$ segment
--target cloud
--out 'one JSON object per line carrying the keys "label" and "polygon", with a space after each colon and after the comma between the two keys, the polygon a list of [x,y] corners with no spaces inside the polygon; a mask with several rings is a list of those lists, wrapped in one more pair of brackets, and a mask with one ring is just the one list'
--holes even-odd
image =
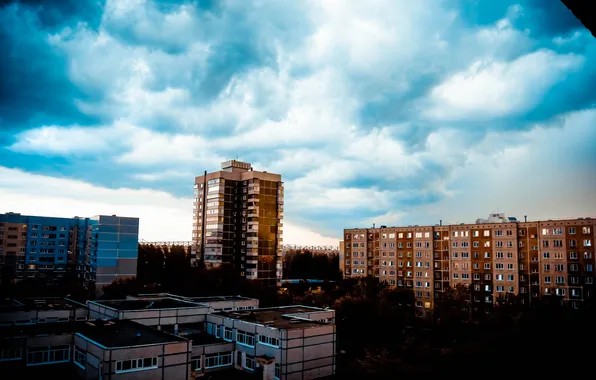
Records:
{"label": "cloud", "polygon": [[[60,217],[91,216],[101,214],[140,217],[139,239],[150,241],[186,241],[190,239],[192,219],[192,199],[175,197],[168,193],[147,189],[130,189],[126,188],[112,189],[94,186],[84,182],[30,174],[19,170],[10,169],[0,166],[0,178],[6,179],[0,183],[0,213],[12,211],[32,215],[44,215]],[[322,235],[284,221],[284,244],[337,245],[337,240]]]}
{"label": "cloud", "polygon": [[572,54],[560,55],[548,50],[540,50],[526,55],[511,62],[488,62],[476,61],[464,72],[455,74],[449,79],[432,90],[431,96],[438,105],[428,111],[428,116],[439,120],[478,119],[482,120],[500,118],[522,113],[536,106],[551,87],[556,83],[564,79],[568,72],[579,70],[584,63],[583,57]]}
{"label": "cloud", "polygon": [[[458,0],[401,1],[375,0],[365,3],[342,0],[294,2],[108,0],[96,8],[81,2],[80,8],[21,1],[0,9],[0,33],[9,58],[2,61],[0,112],[0,165],[104,189],[151,189],[181,200],[190,196],[193,175],[218,169],[220,161],[235,157],[252,162],[255,169],[282,173],[286,186],[286,216],[295,224],[335,238],[346,224],[395,223],[419,224],[426,220],[447,219],[446,210],[456,219],[475,219],[480,209],[492,203],[478,200],[502,185],[492,177],[511,184],[529,177],[525,171],[505,176],[503,163],[517,167],[510,157],[519,156],[522,162],[547,162],[553,153],[552,145],[564,140],[560,134],[583,122],[571,116],[596,107],[596,89],[585,84],[596,82],[596,69],[586,63],[596,60],[596,43],[559,1],[546,5],[538,1],[463,2]],[[567,163],[574,168],[595,157],[579,133],[566,138],[571,149]],[[547,200],[564,191],[541,175],[534,184],[544,192],[541,208],[550,209]],[[574,184],[590,189],[590,176],[578,174]],[[495,194],[501,204],[522,205]],[[522,193],[526,203],[539,199],[530,193]],[[590,201],[587,192],[577,195],[586,205]],[[96,9],[87,17],[78,14],[88,9]],[[570,199],[560,203],[574,210]],[[552,171],[567,171],[561,164]],[[493,184],[478,191],[479,184]]]}

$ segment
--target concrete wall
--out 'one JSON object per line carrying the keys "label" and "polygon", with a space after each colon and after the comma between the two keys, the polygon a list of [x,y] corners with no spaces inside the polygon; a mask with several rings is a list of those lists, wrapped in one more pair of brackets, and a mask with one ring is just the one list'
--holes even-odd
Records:
{"label": "concrete wall", "polygon": [[[236,343],[236,351],[246,355],[250,355],[256,357],[265,356],[274,358],[274,362],[281,365],[282,375],[281,380],[301,379],[313,379],[333,375],[335,371],[336,345],[336,325],[326,325],[304,328],[295,328],[287,330],[268,327],[253,323],[220,316],[208,315],[207,322],[259,335],[263,335],[280,339],[280,347],[276,348],[258,342],[258,337],[255,336],[255,348]],[[320,312],[313,312],[315,319],[334,318],[334,310]],[[236,339],[235,330],[232,338]],[[240,369],[237,364],[236,368]]]}
{"label": "concrete wall", "polygon": [[[151,345],[138,347],[130,347],[115,349],[105,349],[79,336],[75,336],[75,345],[82,350],[87,352],[86,378],[90,379],[92,378],[97,379],[92,374],[99,374],[100,369],[103,374],[103,378],[108,378],[116,380],[151,380],[155,379],[170,380],[187,380],[190,376],[190,370],[191,348],[189,342],[177,342],[166,344]],[[116,373],[116,362],[124,360],[146,358],[152,357],[158,357],[158,364],[157,368],[123,373]]]}
{"label": "concrete wall", "polygon": [[88,310],[83,308],[78,309],[64,310],[41,310],[21,311],[17,311],[4,313],[0,313],[0,323],[9,323],[20,322],[43,319],[50,319],[54,318],[66,322],[66,319],[73,322],[77,318],[86,318],[89,314]]}
{"label": "concrete wall", "polygon": [[331,375],[335,373],[336,336],[335,325],[331,325],[304,329],[282,330],[282,357],[280,362],[282,371],[282,380],[305,379],[313,379]]}

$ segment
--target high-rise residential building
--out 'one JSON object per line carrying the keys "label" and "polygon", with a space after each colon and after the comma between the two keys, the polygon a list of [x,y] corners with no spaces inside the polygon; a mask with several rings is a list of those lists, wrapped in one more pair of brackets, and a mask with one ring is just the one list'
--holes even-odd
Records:
{"label": "high-rise residential building", "polygon": [[430,314],[436,302],[440,302],[446,289],[462,283],[470,288],[471,307],[473,311],[489,313],[495,303],[511,294],[520,296],[522,303],[531,303],[545,295],[556,295],[577,308],[583,300],[594,295],[594,242],[596,238],[596,219],[584,218],[530,222],[521,222],[514,218],[507,218],[502,214],[493,214],[487,219],[478,219],[475,224],[393,227],[346,229],[344,233],[344,277],[374,276],[394,287],[413,290],[416,301],[417,314],[422,316]]}
{"label": "high-rise residential building", "polygon": [[265,172],[254,171],[250,163],[232,160],[222,163],[220,171],[205,174],[195,178],[193,208],[193,230],[192,235],[194,256],[208,267],[217,267],[224,263],[229,263],[248,279],[258,279],[274,285],[281,280],[282,272],[281,260],[282,248],[282,227],[284,190],[281,175]]}
{"label": "high-rise residential building", "polygon": [[138,236],[139,218],[100,215],[88,218],[77,217],[71,218],[63,218],[23,215],[16,213],[0,214],[0,266],[9,267],[13,270],[16,279],[33,278],[61,278],[68,272],[76,273],[79,279],[87,285],[93,284],[99,288],[117,279],[136,276],[138,249]]}

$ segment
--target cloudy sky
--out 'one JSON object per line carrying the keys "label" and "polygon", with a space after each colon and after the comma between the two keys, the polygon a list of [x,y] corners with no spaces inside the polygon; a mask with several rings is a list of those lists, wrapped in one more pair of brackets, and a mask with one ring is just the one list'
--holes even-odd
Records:
{"label": "cloudy sky", "polygon": [[190,240],[192,176],[218,169],[221,161],[235,157],[253,163],[254,169],[282,173],[286,188],[284,241],[295,244],[335,244],[345,228],[358,226],[469,222],[497,211],[529,219],[596,216],[596,40],[558,0],[493,1],[465,0],[309,0],[297,1],[267,0],[105,0],[20,0],[0,7],[0,211],[63,216],[115,214],[141,217],[141,238],[148,240]]}

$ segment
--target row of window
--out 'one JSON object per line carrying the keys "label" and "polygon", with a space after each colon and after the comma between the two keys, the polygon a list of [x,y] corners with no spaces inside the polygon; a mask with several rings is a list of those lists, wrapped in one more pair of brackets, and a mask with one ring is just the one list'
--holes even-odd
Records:
{"label": "row of window", "polygon": [[[279,347],[280,343],[279,339],[259,334],[250,333],[242,330],[235,330],[235,341],[240,344],[254,348],[257,338],[259,343],[277,347]],[[207,323],[207,333],[215,336],[218,338],[222,338],[227,341],[234,341],[234,331],[232,328],[214,324],[212,323]]]}
{"label": "row of window", "polygon": [[[564,228],[542,228],[542,236],[555,235],[563,235]],[[495,230],[495,236],[513,236],[513,230]],[[452,237],[469,237],[469,231],[452,231]],[[364,234],[346,234],[346,240],[350,240],[350,237],[355,240],[366,238]],[[414,232],[414,238],[430,238],[430,232]],[[381,239],[394,239],[397,235],[394,233],[381,233]],[[412,238],[412,232],[408,232],[406,233],[398,233],[397,236],[399,239],[408,238]],[[591,234],[591,226],[586,226],[581,228],[582,234]],[[481,235],[481,231],[475,229],[472,233],[472,237],[480,237]],[[567,230],[569,234],[576,234],[576,227],[571,227]],[[483,230],[482,232],[482,236],[486,237],[490,237],[490,230]],[[519,233],[520,236],[524,236],[526,232],[522,229]],[[433,238],[439,238],[440,236],[438,232],[436,232]],[[370,234],[369,238],[373,238],[372,234]]]}
{"label": "row of window", "polygon": [[[232,352],[219,352],[221,353],[208,354],[204,356],[204,365],[206,369],[228,366],[232,365]],[[236,365],[254,372],[256,369],[256,361],[254,356],[244,354],[244,359],[241,351],[237,351]],[[192,357],[191,364],[191,371],[200,371],[203,367],[203,357],[200,355]],[[281,367],[279,363],[275,363],[275,371],[274,375],[275,379],[279,379],[281,376]]]}

